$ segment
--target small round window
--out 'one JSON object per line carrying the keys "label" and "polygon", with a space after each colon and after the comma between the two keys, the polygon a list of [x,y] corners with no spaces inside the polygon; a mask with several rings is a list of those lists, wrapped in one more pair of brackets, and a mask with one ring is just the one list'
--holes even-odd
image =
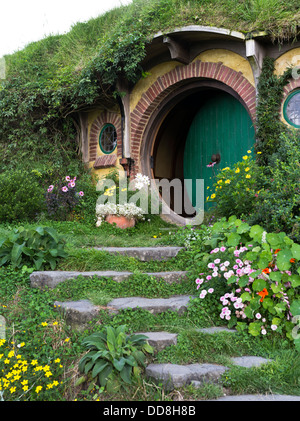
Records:
{"label": "small round window", "polygon": [[109,154],[113,152],[115,149],[117,145],[117,135],[115,127],[111,124],[106,124],[101,131],[99,138],[99,144],[101,149],[105,154]]}
{"label": "small round window", "polygon": [[288,123],[292,125],[297,128],[300,128],[300,90],[297,90],[288,96],[287,100],[285,101],[284,108],[284,117]]}

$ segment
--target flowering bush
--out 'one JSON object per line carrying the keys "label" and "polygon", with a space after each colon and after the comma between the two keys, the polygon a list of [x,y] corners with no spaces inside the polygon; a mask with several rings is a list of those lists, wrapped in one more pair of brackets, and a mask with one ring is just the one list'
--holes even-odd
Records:
{"label": "flowering bush", "polygon": [[251,150],[248,150],[246,155],[244,155],[242,161],[235,164],[231,167],[227,167],[218,172],[216,176],[216,181],[213,186],[214,190],[207,198],[207,202],[216,202],[218,212],[223,216],[228,217],[235,215],[240,216],[249,214],[255,206],[257,197],[260,195],[262,189],[261,184],[259,168],[251,154]]}
{"label": "flowering bush", "polygon": [[78,204],[80,200],[80,198],[84,196],[84,191],[77,191],[76,186],[76,176],[72,179],[68,176],[66,176],[64,182],[60,182],[55,185],[51,185],[49,186],[45,195],[46,203],[48,212],[50,216],[60,220],[66,220]]}
{"label": "flowering bush", "polygon": [[293,316],[299,316],[300,256],[300,245],[295,243],[283,233],[267,233],[259,225],[251,226],[232,216],[228,221],[224,219],[216,223],[212,228],[212,238],[206,242],[206,246],[211,248],[203,260],[200,277],[196,279],[197,289],[200,289],[200,298],[203,299],[211,294],[220,293],[220,318],[227,322],[229,327],[235,326],[241,330],[247,330],[253,336],[269,334],[275,331],[285,334],[287,338],[291,340],[295,339],[293,332],[296,321]]}
{"label": "flowering bush", "polygon": [[97,226],[100,226],[103,220],[107,215],[111,215],[124,216],[129,219],[132,218],[141,219],[144,217],[142,208],[138,207],[133,203],[118,204],[110,203],[104,204],[97,204],[96,206]]}
{"label": "flowering bush", "polygon": [[46,400],[47,393],[49,393],[59,385],[58,381],[53,378],[61,375],[63,367],[60,363],[60,359],[58,358],[44,365],[39,364],[38,360],[34,358],[29,361],[18,351],[27,345],[23,342],[13,347],[4,339],[0,339],[0,400]]}
{"label": "flowering bush", "polygon": [[[136,220],[143,219],[147,213],[142,207],[137,205],[138,202],[142,200],[140,195],[136,203],[129,201],[137,191],[133,189],[142,190],[144,194],[148,195],[148,186],[150,185],[150,181],[148,177],[138,173],[132,183],[128,180],[122,180],[122,185],[119,181],[119,176],[114,172],[105,178],[113,181],[113,185],[105,189],[103,196],[108,198],[113,197],[111,201],[109,200],[105,203],[96,203],[96,214],[97,220],[96,225],[99,227],[107,215],[111,215],[124,216],[128,218],[135,218]],[[147,212],[149,207],[148,197],[145,197],[147,205]],[[120,196],[122,193],[122,201]]]}

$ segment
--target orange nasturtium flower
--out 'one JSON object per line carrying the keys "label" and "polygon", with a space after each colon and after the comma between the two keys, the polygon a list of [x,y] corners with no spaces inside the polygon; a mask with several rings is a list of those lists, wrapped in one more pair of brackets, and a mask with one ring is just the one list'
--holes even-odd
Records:
{"label": "orange nasturtium flower", "polygon": [[260,302],[264,302],[263,301],[266,295],[268,295],[268,292],[266,288],[265,288],[260,292],[259,291],[258,295],[261,296]]}
{"label": "orange nasturtium flower", "polygon": [[295,263],[295,258],[291,258],[290,261],[291,263]]}
{"label": "orange nasturtium flower", "polygon": [[274,253],[275,254],[276,254],[280,251],[282,250],[280,249],[276,249]]}
{"label": "orange nasturtium flower", "polygon": [[266,274],[270,273],[270,269],[268,268],[266,268],[262,270],[262,273]]}

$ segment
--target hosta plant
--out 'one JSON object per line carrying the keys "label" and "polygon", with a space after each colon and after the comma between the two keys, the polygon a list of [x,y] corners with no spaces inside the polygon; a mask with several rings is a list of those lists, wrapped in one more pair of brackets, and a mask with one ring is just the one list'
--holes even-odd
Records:
{"label": "hosta plant", "polygon": [[13,267],[20,268],[25,265],[40,270],[48,268],[55,269],[59,260],[68,256],[64,249],[65,243],[64,241],[52,227],[44,227],[40,226],[35,228],[27,229],[20,227],[14,229],[6,235],[0,238],[0,266],[7,264],[11,264]]}
{"label": "hosta plant", "polygon": [[123,325],[116,328],[107,325],[103,331],[94,333],[84,339],[83,344],[88,350],[87,354],[79,361],[79,371],[92,378],[93,383],[99,382],[100,386],[110,391],[119,390],[122,381],[128,384],[132,384],[132,378],[138,376],[141,370],[140,366],[145,366],[147,353],[153,353],[153,348],[147,343],[147,336],[140,334],[135,334],[127,335],[125,331],[127,326]]}
{"label": "hosta plant", "polygon": [[231,217],[228,221],[224,219],[213,225],[211,239],[207,241],[206,245],[210,250],[203,257],[200,276],[196,279],[197,287],[200,291],[200,298],[204,299],[212,294],[219,294],[220,310],[220,318],[231,327],[235,326],[241,330],[246,330],[253,336],[272,334],[276,332],[283,334],[290,340],[295,340],[295,346],[299,347],[299,339],[295,332],[295,325],[300,316],[299,305],[300,267],[300,245],[293,241],[283,233],[268,233],[259,225],[251,226],[235,217]]}

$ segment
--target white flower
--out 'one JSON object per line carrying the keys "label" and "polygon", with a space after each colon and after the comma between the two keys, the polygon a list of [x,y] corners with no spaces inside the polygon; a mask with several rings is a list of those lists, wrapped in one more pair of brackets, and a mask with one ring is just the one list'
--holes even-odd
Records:
{"label": "white flower", "polygon": [[215,289],[212,288],[208,289],[208,293],[210,293],[210,294],[214,292],[214,290]]}
{"label": "white flower", "polygon": [[265,329],[262,329],[261,332],[264,336],[266,333],[267,333]]}
{"label": "white flower", "polygon": [[267,232],[265,231],[263,231],[262,236],[262,240],[261,241],[262,243],[266,243],[267,242],[266,239]]}
{"label": "white flower", "polygon": [[139,190],[143,189],[142,188],[150,185],[150,181],[149,177],[146,176],[141,174],[142,173],[138,173],[135,178],[135,187]]}
{"label": "white flower", "polygon": [[276,330],[278,326],[274,324],[273,325],[272,323],[271,328],[274,332]]}

